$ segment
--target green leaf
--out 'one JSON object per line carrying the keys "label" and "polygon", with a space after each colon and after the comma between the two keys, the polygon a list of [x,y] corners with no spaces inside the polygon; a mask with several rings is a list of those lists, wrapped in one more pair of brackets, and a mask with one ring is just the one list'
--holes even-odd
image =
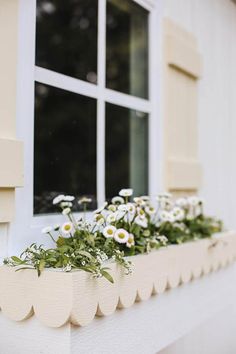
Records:
{"label": "green leaf", "polygon": [[44,270],[45,266],[46,263],[44,259],[41,259],[39,265],[39,269],[40,273]]}
{"label": "green leaf", "polygon": [[114,282],[113,278],[112,277],[108,272],[103,269],[101,269],[101,273],[107,280],[113,284]]}

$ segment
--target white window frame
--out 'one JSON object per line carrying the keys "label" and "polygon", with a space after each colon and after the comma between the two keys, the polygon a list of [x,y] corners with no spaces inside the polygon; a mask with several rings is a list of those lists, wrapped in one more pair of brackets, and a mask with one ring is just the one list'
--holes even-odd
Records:
{"label": "white window frame", "polygon": [[160,119],[161,109],[160,100],[161,84],[161,69],[160,50],[161,46],[160,15],[160,1],[154,0],[132,0],[149,11],[149,99],[147,100],[105,88],[106,70],[106,46],[105,42],[106,36],[106,0],[98,0],[98,84],[96,85],[39,67],[35,66],[35,53],[36,13],[36,0],[19,0],[19,42],[18,75],[17,120],[17,130],[18,138],[24,141],[25,153],[25,187],[16,192],[16,218],[10,229],[10,250],[17,250],[25,244],[39,240],[40,230],[46,224],[59,222],[61,217],[57,215],[51,215],[37,216],[33,215],[33,186],[34,116],[34,87],[35,81],[89,97],[97,99],[97,200],[99,205],[105,201],[105,102],[148,113],[149,127],[149,177],[148,186],[150,195],[154,196],[160,191],[162,184],[162,176],[161,172],[162,164],[162,136],[161,132],[162,128]]}

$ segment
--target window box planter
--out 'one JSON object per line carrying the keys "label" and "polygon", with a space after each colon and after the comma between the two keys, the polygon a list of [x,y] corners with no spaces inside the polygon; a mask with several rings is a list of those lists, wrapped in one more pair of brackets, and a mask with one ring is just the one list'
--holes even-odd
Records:
{"label": "window box planter", "polygon": [[60,327],[67,323],[75,325],[84,326],[90,323],[96,315],[101,316],[111,315],[118,308],[127,308],[133,305],[135,301],[147,300],[153,294],[159,294],[170,288],[174,288],[181,284],[185,283],[233,262],[236,256],[236,232],[225,232],[216,235],[211,239],[207,239],[166,247],[146,255],[140,255],[132,257],[133,267],[133,273],[127,276],[120,267],[114,263],[110,263],[111,273],[116,283],[112,284],[105,279],[92,279],[88,273],[81,271],[66,273],[56,270],[45,270],[39,278],[35,270],[23,270],[16,272],[14,268],[4,266],[0,267],[0,309],[9,318],[15,321],[24,321],[34,314],[40,322],[49,327]]}

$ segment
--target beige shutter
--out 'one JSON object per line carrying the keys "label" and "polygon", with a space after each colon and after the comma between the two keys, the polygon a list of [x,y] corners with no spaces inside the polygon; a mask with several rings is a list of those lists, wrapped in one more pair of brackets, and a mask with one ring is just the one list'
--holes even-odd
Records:
{"label": "beige shutter", "polygon": [[0,66],[0,141],[0,223],[4,222],[8,222],[12,220],[14,212],[14,195],[15,187],[23,185],[23,144],[16,140],[16,115],[17,63],[17,47],[18,25],[18,0],[1,0],[0,5],[0,41],[1,45]]}
{"label": "beige shutter", "polygon": [[197,112],[198,90],[198,80],[201,74],[202,68],[201,56],[198,51],[196,38],[191,34],[180,27],[168,19],[165,19],[163,24],[164,66],[164,108],[165,160],[165,171],[164,180],[166,189],[176,194],[183,193],[185,194],[196,193],[200,185],[202,172],[200,164],[198,160],[198,127]]}

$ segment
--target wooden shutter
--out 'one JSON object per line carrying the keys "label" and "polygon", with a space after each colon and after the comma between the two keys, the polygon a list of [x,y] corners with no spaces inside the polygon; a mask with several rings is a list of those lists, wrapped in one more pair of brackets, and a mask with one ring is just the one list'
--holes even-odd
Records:
{"label": "wooden shutter", "polygon": [[0,223],[12,221],[14,211],[14,197],[15,187],[23,185],[23,146],[22,142],[16,140],[16,101],[17,79],[17,60],[18,14],[18,0],[2,0],[0,4],[0,41],[1,45],[0,68],[0,149]]}
{"label": "wooden shutter", "polygon": [[191,34],[180,27],[168,19],[165,19],[163,24],[164,66],[164,114],[165,156],[164,181],[166,190],[176,194],[181,193],[187,194],[196,193],[200,185],[202,173],[201,166],[198,160],[198,121],[197,117],[198,89],[198,79],[200,78],[202,70],[202,64],[201,57],[198,51],[196,38]]}

